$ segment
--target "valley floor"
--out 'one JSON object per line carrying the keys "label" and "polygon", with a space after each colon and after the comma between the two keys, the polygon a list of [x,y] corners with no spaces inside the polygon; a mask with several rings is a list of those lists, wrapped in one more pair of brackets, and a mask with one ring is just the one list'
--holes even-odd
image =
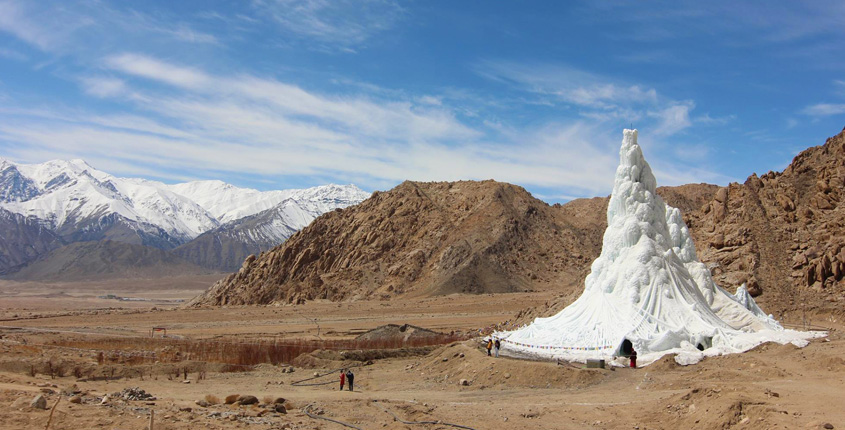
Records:
{"label": "valley floor", "polygon": [[[341,303],[319,302],[296,306],[184,310],[162,303],[107,309],[95,305],[64,309],[61,298],[40,298],[37,306],[2,307],[0,320],[0,420],[5,428],[45,429],[51,411],[29,408],[29,401],[43,391],[49,408],[61,397],[51,420],[50,429],[146,429],[154,409],[156,429],[237,428],[343,429],[342,425],[320,418],[330,418],[363,429],[447,429],[447,424],[402,424],[391,413],[406,421],[441,421],[478,429],[523,429],[826,428],[845,428],[845,411],[840,404],[845,395],[845,343],[841,321],[816,316],[814,322],[832,329],[827,339],[817,340],[805,348],[768,344],[742,354],[713,358],[689,367],[677,366],[670,356],[642,369],[584,369],[576,365],[487,357],[477,341],[469,340],[435,348],[429,354],[377,359],[356,368],[355,392],[337,391],[335,368],[361,364],[329,354],[296,361],[290,374],[287,366],[259,365],[247,371],[188,361],[137,362],[134,358],[144,352],[142,340],[153,326],[167,327],[168,335],[188,339],[242,339],[257,338],[298,339],[346,339],[386,323],[411,324],[445,332],[471,332],[509,319],[520,309],[541,304],[553,298],[548,292]],[[54,345],[71,336],[94,340],[118,336],[139,339],[137,349],[122,350],[125,356],[117,362],[98,364],[96,348],[71,349]],[[287,414],[277,412],[268,405],[196,405],[199,399],[222,400],[230,394],[254,395],[261,404],[283,396]],[[137,386],[156,397],[156,401],[111,399],[101,406],[103,396]],[[49,377],[40,366],[47,362],[62,363],[64,376]],[[86,377],[87,371],[109,367],[111,373],[103,378]],[[305,383],[333,382],[326,385],[293,385],[297,381],[332,372]],[[80,403],[71,403],[62,390],[79,391]]]}

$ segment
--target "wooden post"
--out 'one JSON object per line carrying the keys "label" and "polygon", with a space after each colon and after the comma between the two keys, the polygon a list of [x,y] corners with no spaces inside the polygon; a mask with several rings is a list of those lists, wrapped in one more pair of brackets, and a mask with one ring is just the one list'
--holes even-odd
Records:
{"label": "wooden post", "polygon": [[152,409],[151,408],[150,413],[149,430],[154,430],[154,410]]}
{"label": "wooden post", "polygon": [[50,426],[54,412],[59,403],[61,399],[61,395],[59,395],[59,397],[54,405],[51,409],[49,416],[48,421],[45,427],[45,430],[48,430]]}

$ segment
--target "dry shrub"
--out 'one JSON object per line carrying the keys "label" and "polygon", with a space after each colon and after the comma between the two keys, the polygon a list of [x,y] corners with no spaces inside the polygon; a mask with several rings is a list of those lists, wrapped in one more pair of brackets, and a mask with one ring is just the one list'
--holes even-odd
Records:
{"label": "dry shrub", "polygon": [[[406,341],[399,337],[392,337],[380,339],[261,339],[203,340],[164,338],[123,338],[101,337],[63,338],[56,341],[56,346],[96,350],[98,364],[102,365],[106,362],[137,365],[144,363],[164,362],[178,363],[190,360],[228,364],[232,366],[228,371],[244,371],[245,367],[265,363],[276,365],[283,363],[291,363],[298,356],[318,350],[347,351],[402,349],[437,346],[467,339],[467,335],[455,334],[440,334],[436,335],[410,339]],[[185,369],[176,369],[186,378]],[[180,375],[176,373],[172,376],[177,379]]]}
{"label": "dry shrub", "polygon": [[232,394],[225,397],[225,404],[232,404],[236,402],[240,396],[239,394]]}
{"label": "dry shrub", "polygon": [[262,400],[262,403],[267,404],[273,404],[275,399],[273,396],[266,395],[268,396],[264,396]]}
{"label": "dry shrub", "polygon": [[220,403],[220,399],[216,396],[211,394],[207,394],[204,399],[205,399],[205,401],[211,405],[215,405]]}

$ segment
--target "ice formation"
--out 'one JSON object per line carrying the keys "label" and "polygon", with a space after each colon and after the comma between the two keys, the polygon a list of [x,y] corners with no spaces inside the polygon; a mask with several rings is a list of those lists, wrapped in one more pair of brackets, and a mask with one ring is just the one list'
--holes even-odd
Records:
{"label": "ice formation", "polygon": [[552,317],[538,318],[531,324],[514,331],[495,333],[503,341],[502,354],[515,356],[583,361],[589,358],[612,360],[627,353],[628,343],[638,352],[638,364],[647,365],[665,354],[674,353],[676,361],[682,364],[695,363],[704,357],[746,351],[764,342],[793,343],[799,346],[806,345],[808,339],[826,335],[820,332],[802,332],[784,329],[776,320],[762,311],[742,285],[734,296],[715,284],[707,267],[698,260],[692,239],[678,209],[666,205],[656,193],[656,180],[637,143],[637,130],[625,130],[614,186],[607,211],[607,228],[604,234],[602,252],[594,262],[586,279],[584,292],[576,301]]}

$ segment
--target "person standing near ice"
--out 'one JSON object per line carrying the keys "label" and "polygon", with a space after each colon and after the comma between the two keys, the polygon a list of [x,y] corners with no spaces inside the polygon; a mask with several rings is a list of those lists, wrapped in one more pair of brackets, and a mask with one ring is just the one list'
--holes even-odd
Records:
{"label": "person standing near ice", "polygon": [[346,378],[348,383],[349,391],[353,391],[354,375],[354,374],[350,368],[346,373]]}

